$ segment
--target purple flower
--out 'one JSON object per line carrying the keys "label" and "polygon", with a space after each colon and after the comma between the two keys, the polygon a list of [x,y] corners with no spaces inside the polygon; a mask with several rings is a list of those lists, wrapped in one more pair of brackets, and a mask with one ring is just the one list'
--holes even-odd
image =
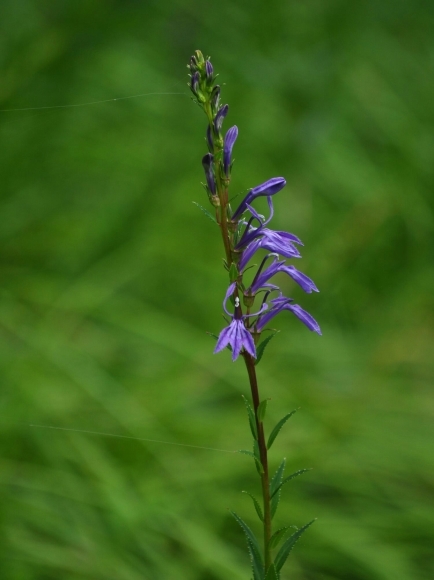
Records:
{"label": "purple flower", "polygon": [[260,333],[272,318],[284,310],[291,311],[302,323],[306,325],[308,329],[320,335],[322,335],[319,325],[314,318],[297,304],[292,304],[293,300],[282,295],[277,298],[270,301],[273,305],[270,311],[260,317],[255,326],[256,330]]}
{"label": "purple flower", "polygon": [[[249,249],[253,241],[259,241],[254,247],[255,251],[261,248],[281,255],[287,258],[300,258],[301,256],[298,250],[293,244],[296,243],[302,245],[302,242],[293,234],[282,231],[274,231],[263,227],[259,227],[244,235],[236,247],[237,250],[249,243]],[[243,257],[245,262],[244,254],[243,252]]]}
{"label": "purple flower", "polygon": [[222,350],[227,346],[230,345],[232,349],[232,360],[235,361],[243,348],[252,356],[256,359],[256,351],[253,339],[251,334],[245,327],[244,322],[242,318],[238,319],[234,317],[229,326],[223,329],[220,334],[214,351],[214,355]]}
{"label": "purple flower", "polygon": [[[214,352],[217,353],[224,349],[226,346],[230,345],[232,349],[232,360],[236,361],[243,347],[251,356],[256,358],[256,351],[254,342],[251,334],[245,326],[244,319],[248,317],[247,315],[242,315],[240,305],[239,298],[235,297],[235,310],[233,315],[226,309],[226,303],[230,296],[233,295],[236,285],[235,281],[229,286],[223,304],[224,311],[233,318],[229,325],[221,331]],[[262,312],[268,307],[264,304],[259,312],[248,316],[256,316]]]}
{"label": "purple flower", "polygon": [[216,187],[215,183],[212,163],[213,161],[213,155],[209,153],[202,158],[202,163],[205,173],[207,184],[210,191],[213,196],[216,192]]}
{"label": "purple flower", "polygon": [[224,140],[223,157],[223,162],[224,172],[226,176],[228,176],[231,162],[231,158],[232,152],[233,147],[238,135],[238,130],[237,126],[232,126],[227,132]]}
{"label": "purple flower", "polygon": [[[288,275],[307,293],[311,293],[312,291],[319,292],[319,291],[314,282],[307,276],[298,270],[293,265],[287,266],[284,259],[283,261],[277,261],[278,254],[273,253],[267,255],[263,260],[250,286],[246,292],[249,295],[255,295],[260,289],[273,287],[274,289],[278,289],[278,287],[269,285],[268,280],[276,274],[280,272],[284,272]],[[264,270],[262,272],[262,269],[269,257],[274,257],[273,263]]]}
{"label": "purple flower", "polygon": [[223,121],[227,114],[229,108],[227,104],[226,104],[219,109],[214,119],[214,126],[217,134],[218,133],[219,133],[221,129],[223,122]]}
{"label": "purple flower", "polygon": [[271,196],[275,194],[281,190],[286,184],[286,179],[280,177],[270,179],[262,184],[250,190],[249,192],[239,206],[232,216],[232,221],[236,221],[248,207],[255,198],[261,196]]}

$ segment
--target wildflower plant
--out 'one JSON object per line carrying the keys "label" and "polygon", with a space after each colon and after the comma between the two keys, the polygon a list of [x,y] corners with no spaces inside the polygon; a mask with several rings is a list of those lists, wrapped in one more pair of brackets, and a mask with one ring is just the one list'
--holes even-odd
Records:
{"label": "wildflower plant", "polygon": [[[218,353],[226,348],[231,351],[233,362],[241,356],[245,363],[251,388],[252,404],[245,399],[249,424],[253,440],[253,451],[240,451],[252,457],[261,482],[262,503],[248,492],[263,528],[262,548],[251,528],[235,513],[231,512],[246,535],[254,580],[278,580],[283,566],[296,542],[314,520],[298,529],[288,525],[273,531],[273,519],[277,510],[282,489],[287,483],[308,470],[303,468],[284,478],[285,459],[281,462],[274,475],[270,477],[268,452],[282,428],[295,411],[286,414],[271,431],[266,440],[264,422],[268,399],[260,399],[256,370],[267,345],[277,332],[268,328],[268,324],[283,311],[289,311],[312,332],[322,335],[317,321],[290,297],[286,297],[271,279],[280,271],[288,276],[307,293],[318,292],[316,285],[310,278],[286,261],[301,258],[299,247],[303,245],[300,239],[292,233],[271,230],[267,227],[274,215],[273,197],[286,186],[284,177],[274,177],[255,187],[251,188],[235,209],[229,202],[229,190],[232,168],[232,154],[238,135],[238,127],[232,126],[224,133],[223,126],[230,107],[220,104],[221,90],[209,58],[197,50],[189,62],[190,80],[189,85],[195,101],[205,113],[208,121],[206,136],[208,151],[202,159],[206,182],[204,186],[214,212],[201,208],[220,227],[225,253],[224,266],[228,273],[229,283],[223,302],[223,310],[229,319],[228,324],[219,334],[214,352]],[[259,214],[254,207],[255,200],[260,197],[267,198],[269,217]],[[250,281],[245,280],[246,272],[254,267],[257,271],[248,274]],[[252,258],[257,259],[260,265],[251,266]],[[272,330],[264,339],[263,332]]]}

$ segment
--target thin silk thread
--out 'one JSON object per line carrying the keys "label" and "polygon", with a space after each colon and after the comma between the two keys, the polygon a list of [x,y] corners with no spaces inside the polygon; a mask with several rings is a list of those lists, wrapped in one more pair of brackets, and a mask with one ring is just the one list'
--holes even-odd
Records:
{"label": "thin silk thread", "polygon": [[123,100],[137,98],[146,96],[157,95],[188,95],[184,92],[153,92],[151,93],[145,93],[141,94],[109,99],[83,103],[67,105],[60,105],[37,107],[16,108],[8,109],[1,109],[0,112],[36,111],[37,110],[63,109],[68,108],[80,107],[99,104],[118,101]]}
{"label": "thin silk thread", "polygon": [[179,446],[205,450],[218,451],[228,453],[238,453],[238,451],[234,451],[215,448],[192,445],[151,439],[134,437],[122,435],[112,434],[72,428],[68,428],[53,426],[40,425],[34,424],[30,424],[29,427],[58,430],[90,434],[108,437],[121,438],[163,444]]}

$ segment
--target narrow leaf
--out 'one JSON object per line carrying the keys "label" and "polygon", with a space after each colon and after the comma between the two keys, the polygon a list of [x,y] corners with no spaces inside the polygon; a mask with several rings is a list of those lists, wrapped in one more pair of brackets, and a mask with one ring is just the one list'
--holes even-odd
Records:
{"label": "narrow leaf", "polygon": [[[253,443],[253,452],[257,460],[257,465],[256,463],[257,469],[259,465],[263,466],[262,465],[260,454],[260,451],[258,441],[255,440]],[[259,475],[260,474],[264,472],[258,469],[258,470]]]}
{"label": "narrow leaf", "polygon": [[262,464],[255,455],[254,453],[247,450],[238,450],[238,453],[241,453],[249,456],[253,458],[255,461],[258,469],[261,474],[264,473],[263,467]]}
{"label": "narrow leaf", "polygon": [[229,270],[229,274],[230,282],[232,283],[236,281],[239,275],[238,270],[235,264],[236,263],[232,263]]}
{"label": "narrow leaf", "polygon": [[272,431],[268,439],[267,445],[267,449],[270,449],[273,443],[283,426],[286,422],[297,410],[298,409],[294,410],[290,413],[286,415],[279,421]]}
{"label": "narrow leaf", "polygon": [[247,538],[248,547],[252,562],[252,566],[254,575],[254,580],[262,580],[264,575],[264,568],[261,554],[258,542],[255,536],[251,530],[248,526],[235,512],[231,512],[231,513],[243,530]]}
{"label": "narrow leaf", "polygon": [[250,428],[253,436],[256,441],[258,438],[256,421],[254,415],[253,411],[250,405],[245,397],[243,395],[243,397],[246,407],[248,415]]}
{"label": "narrow leaf", "polygon": [[284,526],[276,531],[271,537],[269,543],[270,550],[276,547],[278,547],[277,546],[286,534],[287,532],[290,528],[290,526]]}
{"label": "narrow leaf", "polygon": [[286,458],[284,458],[273,476],[271,481],[270,484],[270,496],[272,497],[280,485],[282,481],[284,471],[286,464]]}
{"label": "narrow leaf", "polygon": [[193,201],[193,204],[197,206],[208,218],[216,224],[217,224],[217,222],[215,218],[207,209],[203,207],[199,204],[198,203]]}
{"label": "narrow leaf", "polygon": [[284,564],[289,554],[297,541],[307,528],[314,523],[315,519],[310,522],[298,530],[287,539],[282,546],[277,555],[274,563],[279,573]]}
{"label": "narrow leaf", "polygon": [[253,580],[263,580],[264,568],[260,565],[258,561],[255,557],[253,549],[249,541],[247,541],[247,545],[253,573]]}
{"label": "narrow leaf", "polygon": [[259,422],[263,422],[265,415],[268,402],[269,399],[264,399],[260,404],[257,410],[257,414],[258,420]]}
{"label": "narrow leaf", "polygon": [[241,492],[249,496],[250,496],[253,501],[257,514],[259,518],[263,523],[264,519],[260,505],[258,501],[253,495],[246,491]]}
{"label": "narrow leaf", "polygon": [[279,467],[273,477],[270,483],[270,487],[271,507],[270,512],[271,510],[271,517],[273,518],[276,512],[280,498],[280,492],[279,488],[281,485],[284,471],[286,463],[286,459],[284,458]]}
{"label": "narrow leaf", "polygon": [[273,493],[273,495],[271,495],[270,499],[280,490],[282,486],[299,475],[300,475],[312,469],[302,469],[295,472],[284,479],[279,486]]}
{"label": "narrow leaf", "polygon": [[255,361],[255,365],[259,364],[259,363],[262,358],[265,349],[268,344],[280,331],[276,331],[270,335],[259,344],[256,348],[256,354],[257,356]]}
{"label": "narrow leaf", "polygon": [[279,580],[279,577],[276,568],[274,564],[272,564],[268,570],[268,571],[265,577],[265,580]]}

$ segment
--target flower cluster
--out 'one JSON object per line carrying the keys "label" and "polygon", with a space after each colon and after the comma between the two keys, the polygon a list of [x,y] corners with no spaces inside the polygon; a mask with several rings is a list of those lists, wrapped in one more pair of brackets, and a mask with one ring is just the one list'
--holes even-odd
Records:
{"label": "flower cluster", "polygon": [[[209,151],[202,160],[206,181],[205,187],[210,201],[216,211],[216,220],[221,229],[226,251],[226,265],[230,278],[230,284],[223,303],[223,308],[231,319],[229,325],[221,331],[214,352],[219,352],[229,345],[233,354],[233,360],[244,353],[256,358],[256,345],[262,332],[273,318],[285,309],[291,312],[310,330],[321,335],[320,327],[315,319],[291,298],[285,297],[278,286],[270,282],[271,278],[279,272],[285,273],[307,293],[318,292],[316,285],[311,279],[292,265],[287,264],[286,260],[301,257],[298,247],[303,245],[298,237],[288,232],[272,230],[266,227],[273,217],[273,197],[287,184],[283,177],[272,178],[249,191],[236,209],[232,211],[227,198],[232,166],[232,151],[238,135],[238,127],[232,126],[223,137],[222,130],[223,122],[228,113],[228,105],[220,105],[220,87],[216,84],[210,59],[205,59],[200,51],[196,51],[190,62],[190,88],[197,103],[204,109],[209,121],[206,138]],[[243,280],[247,265],[260,249],[268,252],[261,262],[251,283],[247,287]],[[266,197],[270,213],[267,219],[256,211],[252,205],[258,197]],[[258,294],[263,294],[261,307],[254,315],[249,312]],[[228,311],[227,304],[230,299],[234,305],[233,314]],[[242,313],[241,298],[247,313]]]}

